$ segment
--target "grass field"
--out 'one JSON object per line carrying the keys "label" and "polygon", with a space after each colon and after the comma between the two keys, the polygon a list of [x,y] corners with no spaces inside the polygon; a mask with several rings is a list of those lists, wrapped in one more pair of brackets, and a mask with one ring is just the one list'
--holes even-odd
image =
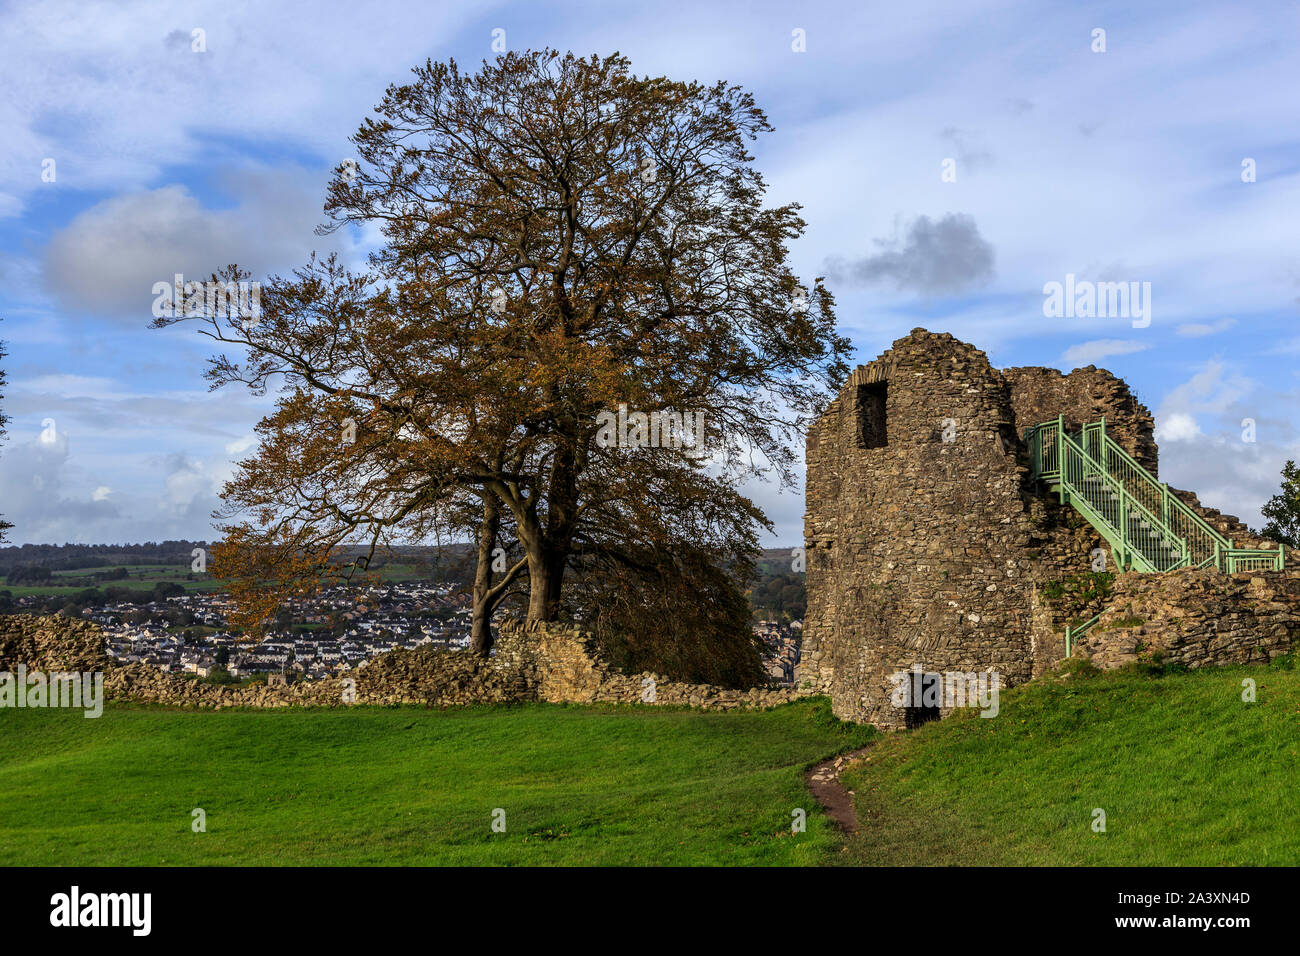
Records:
{"label": "grass field", "polygon": [[[0,864],[616,864],[1297,865],[1300,858],[1300,672],[1285,665],[1165,674],[1138,671],[1051,678],[1002,693],[1000,715],[986,720],[969,711],[909,733],[886,735],[835,721],[825,700],[807,701],[763,713],[540,705],[437,711],[409,708],[203,712],[110,706],[98,721],[68,711],[0,709]],[[868,758],[843,774],[855,797],[861,827],[845,846],[805,789],[803,771],[821,758],[871,742]],[[807,833],[791,834],[791,810],[807,810]],[[191,832],[191,810],[206,810],[207,833]],[[1256,681],[1257,701],[1242,702],[1242,680]],[[495,808],[505,810],[506,832],[490,827]],[[1093,831],[1096,809],[1105,811],[1105,832]]]}
{"label": "grass field", "polygon": [[54,583],[47,585],[18,585],[0,584],[0,589],[9,591],[13,597],[63,595],[68,596],[89,588],[103,589],[109,587],[151,591],[160,582],[172,582],[190,591],[212,591],[222,586],[222,582],[205,575],[190,575],[190,568],[188,564],[125,565],[129,577],[121,579],[96,581],[92,575],[116,570],[117,566],[53,572]]}
{"label": "grass field", "polygon": [[[842,778],[854,792],[861,828],[837,860],[847,864],[980,865],[1298,865],[1300,857],[1300,671],[1275,667],[1223,668],[1157,676],[1134,672],[1072,677],[1062,682],[1035,682],[1002,694],[1000,716],[987,720],[970,712],[882,740]],[[1257,681],[1257,702],[1242,702],[1244,678]],[[1092,831],[1095,809],[1105,811],[1105,833]]]}
{"label": "grass field", "polygon": [[[125,578],[110,580],[94,580],[94,574],[115,571],[120,566],[94,567],[83,569],[51,572],[55,582],[48,585],[11,585],[0,582],[0,590],[8,590],[13,598],[35,595],[44,596],[58,595],[69,596],[89,588],[104,589],[110,587],[150,591],[159,583],[168,582],[178,584],[188,592],[204,592],[216,590],[224,586],[224,581],[204,574],[192,574],[189,562],[180,564],[123,565],[129,576]],[[437,577],[430,563],[404,562],[390,562],[377,570],[377,583],[400,583],[432,580]]]}
{"label": "grass field", "polygon": [[[871,730],[835,721],[824,702],[803,702],[761,713],[541,705],[437,711],[409,708],[197,712],[108,706],[99,720],[57,710],[0,710],[0,865],[272,864],[811,864],[825,861],[838,839],[804,786],[803,772],[811,763],[871,738]],[[807,810],[807,833],[791,834],[791,810]],[[191,832],[192,809],[206,811],[207,833]],[[506,833],[493,833],[490,825],[494,808],[505,809]]]}

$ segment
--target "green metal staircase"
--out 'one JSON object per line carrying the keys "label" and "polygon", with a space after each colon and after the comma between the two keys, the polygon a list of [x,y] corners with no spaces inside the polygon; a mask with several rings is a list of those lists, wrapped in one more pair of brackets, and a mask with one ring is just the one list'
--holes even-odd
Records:
{"label": "green metal staircase", "polygon": [[[1282,570],[1286,562],[1282,544],[1275,550],[1239,549],[1159,481],[1106,434],[1105,419],[1084,425],[1075,435],[1065,429],[1063,415],[1054,420],[1029,427],[1025,434],[1034,479],[1047,483],[1063,504],[1071,504],[1110,545],[1119,571],[1164,572],[1185,568],[1214,568],[1227,573],[1258,570]],[[1098,620],[1094,618],[1079,627],[1067,629],[1067,657],[1073,641]]]}

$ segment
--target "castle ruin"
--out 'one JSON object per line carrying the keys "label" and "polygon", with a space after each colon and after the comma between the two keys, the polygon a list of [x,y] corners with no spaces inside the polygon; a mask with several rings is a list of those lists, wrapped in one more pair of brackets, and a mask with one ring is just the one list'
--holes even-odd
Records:
{"label": "castle ruin", "polygon": [[[1061,415],[1071,432],[1105,417],[1107,435],[1154,477],[1158,467],[1153,416],[1115,375],[1091,366],[1064,374],[1047,368],[994,369],[982,351],[949,335],[915,329],[872,362],[857,368],[808,434],[805,531],[807,600],[803,650],[795,680],[807,690],[830,695],[837,716],[892,729],[912,726],[947,709],[892,702],[893,675],[919,666],[926,672],[998,673],[1003,688],[1026,681],[1066,658],[1064,627],[1070,617],[1043,601],[1044,586],[1090,571],[1112,550],[1090,523],[1033,479],[1025,429]],[[1224,643],[1218,635],[1125,633],[1127,645],[1110,630],[1095,630],[1089,645],[1101,660],[1122,664],[1156,643],[1191,665],[1264,659],[1286,651],[1300,627],[1299,603],[1287,596],[1300,584],[1293,570],[1268,585],[1277,596],[1275,619],[1243,618],[1244,633],[1267,624],[1267,636]],[[1184,588],[1218,572],[1188,569],[1157,575],[1119,574],[1120,589],[1141,585],[1148,606],[1152,589]],[[1245,542],[1257,542],[1235,518],[1201,507],[1192,494],[1171,490],[1213,525]]]}

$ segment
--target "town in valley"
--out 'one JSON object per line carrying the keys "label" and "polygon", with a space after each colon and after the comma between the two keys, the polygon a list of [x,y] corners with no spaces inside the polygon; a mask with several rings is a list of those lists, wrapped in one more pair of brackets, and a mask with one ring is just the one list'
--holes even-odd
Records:
{"label": "town in valley", "polygon": [[[284,675],[287,680],[311,680],[344,674],[364,666],[371,658],[400,648],[411,649],[428,645],[446,651],[470,646],[471,611],[463,560],[441,563],[410,558],[381,565],[363,581],[326,587],[309,596],[287,599],[258,640],[250,640],[229,623],[235,605],[217,581],[193,569],[190,554],[204,543],[165,542],[138,546],[25,546],[0,549],[0,613],[58,613],[90,621],[103,628],[106,654],[120,663],[143,663],[169,673],[190,674],[205,680],[238,682]],[[787,550],[767,552],[750,595],[754,608],[754,633],[761,643],[764,666],[772,683],[791,685],[800,653],[803,602],[801,576],[780,573]]]}

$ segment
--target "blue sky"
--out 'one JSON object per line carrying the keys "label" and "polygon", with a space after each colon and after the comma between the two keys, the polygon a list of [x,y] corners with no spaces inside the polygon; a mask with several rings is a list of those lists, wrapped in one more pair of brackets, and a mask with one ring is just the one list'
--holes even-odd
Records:
{"label": "blue sky", "polygon": [[[149,330],[152,285],[180,272],[197,278],[233,261],[260,275],[291,270],[316,249],[362,260],[368,235],[314,236],[329,170],[349,155],[348,138],[391,83],[428,58],[474,63],[491,56],[492,30],[504,28],[507,45],[629,55],[637,72],[740,84],[751,89],[777,129],[753,147],[773,204],[800,201],[810,229],[792,251],[801,276],[830,275],[842,329],[865,362],[915,326],[950,332],[985,349],[995,365],[1103,366],[1126,379],[1157,417],[1162,477],[1255,525],[1287,458],[1300,458],[1300,60],[1295,57],[1300,11],[1296,4],[820,3],[236,3],[39,3],[0,4],[0,338],[7,342],[9,440],[0,453],[0,506],[16,543],[207,539],[220,485],[253,442],[252,426],[270,404],[227,388],[211,394],[200,376],[209,350],[192,329]],[[1125,317],[1045,317],[1043,285],[1076,279],[1151,283],[1151,324],[1140,329]],[[778,523],[771,545],[800,543],[803,496],[758,484],[751,491]],[[1255,420],[1255,442],[1242,441],[1245,418]],[[192,50],[193,30],[202,29],[206,51]],[[1254,182],[1243,182],[1244,161],[1253,160]]]}

